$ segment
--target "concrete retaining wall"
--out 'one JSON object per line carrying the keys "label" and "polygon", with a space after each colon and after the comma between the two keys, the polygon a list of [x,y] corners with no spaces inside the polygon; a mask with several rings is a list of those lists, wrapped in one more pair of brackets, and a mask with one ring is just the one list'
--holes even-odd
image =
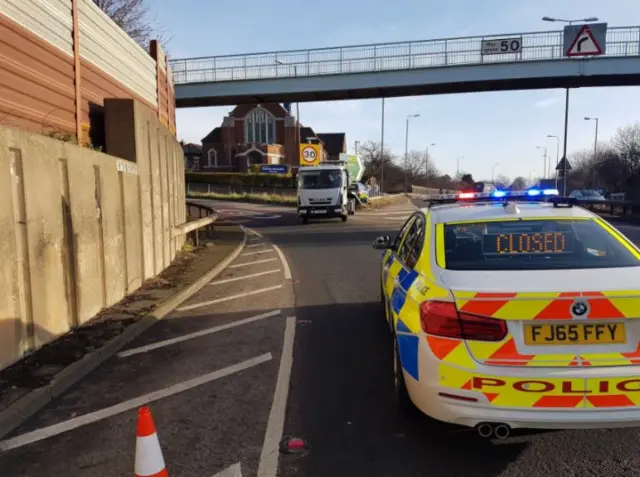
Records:
{"label": "concrete retaining wall", "polygon": [[184,237],[172,238],[171,228],[186,221],[183,159],[181,147],[167,128],[161,125],[156,112],[138,102],[124,99],[105,101],[106,124],[108,149],[119,158],[29,132],[0,126],[0,294],[0,369],[94,316],[103,308],[112,305],[168,266],[184,242]]}

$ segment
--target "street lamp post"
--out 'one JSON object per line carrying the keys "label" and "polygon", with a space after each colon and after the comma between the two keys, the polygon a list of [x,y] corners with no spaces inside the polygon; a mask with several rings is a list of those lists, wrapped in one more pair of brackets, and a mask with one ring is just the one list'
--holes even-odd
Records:
{"label": "street lamp post", "polygon": [[457,158],[457,175],[459,179],[460,177],[460,159],[463,159],[464,157],[465,156],[461,156]]}
{"label": "street lamp post", "polygon": [[540,149],[544,150],[544,156],[543,174],[542,172],[543,177],[543,179],[546,174],[547,170],[547,147],[545,146],[536,146],[536,149]]}
{"label": "street lamp post", "polygon": [[[560,145],[559,137],[555,135],[547,135],[547,138],[555,138],[556,140],[557,145],[556,149],[557,151],[556,155],[555,180],[555,184],[556,190],[558,186],[557,181],[558,177],[557,168],[559,161],[559,143]],[[549,167],[550,169],[550,165],[549,163]]]}
{"label": "street lamp post", "polygon": [[404,163],[405,173],[405,180],[404,189],[405,195],[408,191],[408,148],[409,126],[409,122],[411,118],[419,117],[419,114],[413,114],[407,116],[406,120],[405,143],[405,159]]}
{"label": "street lamp post", "polygon": [[[599,118],[595,117],[586,117],[584,118],[587,122],[591,120],[595,121],[595,129],[594,150],[594,166],[596,165],[597,161],[597,150],[598,136]],[[594,171],[593,180],[593,186],[595,189],[595,181],[596,171],[600,169],[599,168]]]}
{"label": "street lamp post", "polygon": [[495,168],[501,164],[497,163],[494,163],[492,167],[492,185],[496,186],[495,185]]}
{"label": "street lamp post", "polygon": [[383,194],[384,174],[384,133],[385,111],[385,99],[383,96],[381,107],[381,140],[380,144],[381,152],[380,150],[381,172],[381,177],[379,189],[381,195]]}
{"label": "street lamp post", "polygon": [[[428,183],[429,163],[429,147],[437,145],[435,143],[431,143],[426,146],[425,157],[425,188],[426,190],[428,187]],[[427,191],[425,190],[425,194]]]}
{"label": "street lamp post", "polygon": [[[569,93],[570,89],[566,88],[565,108],[564,129],[563,159],[565,159],[563,163],[563,188],[562,193],[566,195],[567,171],[567,149],[568,127],[569,103]],[[576,22],[594,22],[600,20],[596,17],[586,17],[588,18],[570,20],[545,16],[541,20],[549,22],[562,22],[570,25]]]}
{"label": "street lamp post", "polygon": [[[301,136],[300,124],[299,103],[300,102],[296,101],[296,135],[297,139],[298,149],[300,149],[301,139],[300,134]],[[288,66],[293,66],[294,70],[294,76],[296,77],[298,76],[297,71],[297,64],[290,65]],[[275,60],[275,63],[279,65],[288,65],[288,63],[285,63],[280,60]]]}

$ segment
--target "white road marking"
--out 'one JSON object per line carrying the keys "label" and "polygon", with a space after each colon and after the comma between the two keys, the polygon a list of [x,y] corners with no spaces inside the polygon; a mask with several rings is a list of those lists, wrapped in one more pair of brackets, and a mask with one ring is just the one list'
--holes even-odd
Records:
{"label": "white road marking", "polygon": [[226,377],[274,359],[270,352],[256,357],[199,377],[182,382],[106,408],[65,421],[12,438],[0,441],[0,451],[6,451],[49,438],[69,431],[140,407],[148,404],[222,378]]}
{"label": "white road marking", "polygon": [[284,269],[284,273],[285,279],[292,279],[292,276],[290,268],[288,263],[283,253],[278,245],[272,244],[274,250],[275,250],[279,257],[282,263]]}
{"label": "white road marking", "polygon": [[254,252],[246,252],[239,255],[241,256],[249,256],[256,255],[264,253],[266,253],[274,251],[274,249],[265,249],[267,250],[262,250]]}
{"label": "white road marking", "polygon": [[268,420],[266,433],[261,454],[257,473],[257,477],[276,477],[278,466],[279,448],[279,444],[282,438],[284,428],[287,402],[290,383],[291,372],[293,363],[293,349],[295,337],[296,318],[293,316],[287,317],[284,336],[284,340],[278,374],[274,396]]}
{"label": "white road marking", "polygon": [[276,273],[281,271],[281,269],[274,269],[266,271],[255,273],[247,275],[214,281],[209,283],[210,286],[215,285],[232,282],[255,277]]}
{"label": "white road marking", "polygon": [[265,263],[277,260],[277,258],[268,258],[270,259],[266,259],[249,262],[239,263],[241,264],[232,265],[228,267],[229,269],[238,268],[246,266]]}
{"label": "white road marking", "polygon": [[263,235],[260,233],[256,231],[243,226],[243,229],[247,232],[261,238],[263,238]]}
{"label": "white road marking", "polygon": [[[283,266],[284,270],[285,279],[292,279],[292,275],[291,272],[290,267],[286,258],[279,246],[272,243],[271,245],[278,255]],[[245,231],[250,233],[259,234],[256,231],[246,227],[244,227]]]}
{"label": "white road marking", "polygon": [[235,321],[225,324],[192,333],[175,338],[156,342],[151,344],[127,350],[117,354],[118,358],[123,358],[142,353],[189,340],[205,336],[236,327],[251,323],[281,314],[281,310],[276,310],[270,312]]}
{"label": "white road marking", "polygon": [[238,294],[226,296],[221,298],[206,301],[198,303],[177,308],[176,311],[186,311],[228,301],[235,299],[254,295],[282,288],[282,284],[250,291]]}
{"label": "white road marking", "polygon": [[213,477],[242,477],[241,466],[240,462],[237,463],[232,465],[226,469],[214,475]]}
{"label": "white road marking", "polygon": [[248,238],[248,240],[257,240],[263,237],[257,236],[251,236],[251,234]]}
{"label": "white road marking", "polygon": [[261,243],[256,243],[248,245],[244,248],[253,248],[265,245],[265,243]]}

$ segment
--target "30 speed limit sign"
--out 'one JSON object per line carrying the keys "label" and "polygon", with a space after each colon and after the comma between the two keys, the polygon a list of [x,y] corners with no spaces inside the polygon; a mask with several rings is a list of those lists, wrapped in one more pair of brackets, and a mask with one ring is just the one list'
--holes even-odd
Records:
{"label": "30 speed limit sign", "polygon": [[302,151],[301,155],[303,160],[308,163],[313,163],[316,161],[317,155],[316,150],[312,147],[305,147]]}

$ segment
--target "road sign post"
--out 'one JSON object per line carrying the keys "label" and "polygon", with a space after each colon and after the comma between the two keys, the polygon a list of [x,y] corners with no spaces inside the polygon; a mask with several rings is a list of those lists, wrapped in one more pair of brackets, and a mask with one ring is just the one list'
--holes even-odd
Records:
{"label": "road sign post", "polygon": [[607,23],[593,23],[595,24],[569,25],[565,26],[563,39],[564,47],[564,56],[571,57],[585,57],[602,55],[606,53],[606,43]]}

